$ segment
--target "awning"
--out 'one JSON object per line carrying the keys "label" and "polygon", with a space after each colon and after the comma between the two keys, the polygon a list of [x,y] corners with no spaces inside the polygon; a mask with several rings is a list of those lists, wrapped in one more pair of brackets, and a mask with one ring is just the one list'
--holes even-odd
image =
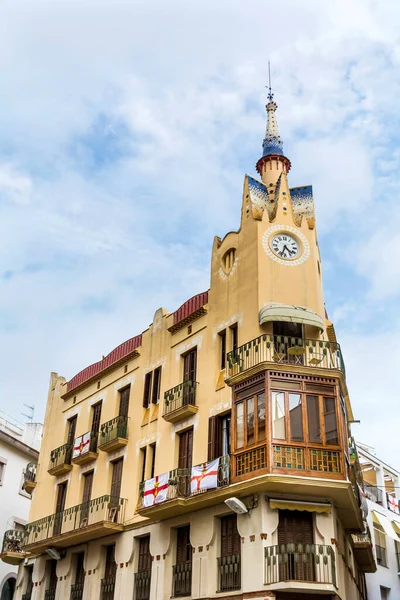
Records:
{"label": "awning", "polygon": [[322,503],[308,502],[295,501],[270,499],[270,506],[272,509],[291,510],[305,511],[309,512],[326,513],[331,513],[331,505]]}
{"label": "awning", "polygon": [[384,515],[376,511],[372,511],[373,522],[380,525],[384,530],[385,533],[394,540],[399,541],[399,538],[388,518]]}
{"label": "awning", "polygon": [[[400,535],[400,522],[393,520],[392,523],[392,525],[399,537]],[[400,541],[399,539],[396,541]]]}
{"label": "awning", "polygon": [[259,321],[260,325],[268,322],[277,321],[290,322],[299,323],[316,327],[322,331],[324,330],[324,321],[318,314],[307,308],[299,306],[274,303],[268,303],[260,310],[259,317]]}

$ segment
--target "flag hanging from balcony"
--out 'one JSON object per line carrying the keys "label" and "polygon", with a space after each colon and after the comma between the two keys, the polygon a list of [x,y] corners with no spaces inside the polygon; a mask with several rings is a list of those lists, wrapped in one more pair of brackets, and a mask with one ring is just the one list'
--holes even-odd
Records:
{"label": "flag hanging from balcony", "polygon": [[387,495],[388,507],[391,511],[396,513],[399,514],[399,504],[396,498],[393,496],[389,494]]}
{"label": "flag hanging from balcony", "polygon": [[161,503],[167,500],[168,490],[169,485],[168,482],[169,476],[168,472],[153,478],[145,481],[144,486],[143,503],[145,507],[149,507],[157,503]]}
{"label": "flag hanging from balcony", "polygon": [[218,480],[219,458],[212,461],[195,466],[192,467],[191,474],[191,493],[202,490],[212,489],[216,488],[218,484]]}
{"label": "flag hanging from balcony", "polygon": [[73,453],[73,458],[76,458],[84,454],[89,451],[90,439],[90,432],[88,432],[83,435],[75,439]]}

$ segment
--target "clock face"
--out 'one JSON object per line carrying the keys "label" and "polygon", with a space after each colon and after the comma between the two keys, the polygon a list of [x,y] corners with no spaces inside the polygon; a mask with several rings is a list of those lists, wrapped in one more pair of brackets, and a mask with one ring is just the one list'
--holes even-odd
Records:
{"label": "clock face", "polygon": [[274,253],[282,259],[292,259],[297,258],[300,252],[300,245],[296,238],[290,235],[285,232],[283,232],[274,236],[271,241],[271,247]]}

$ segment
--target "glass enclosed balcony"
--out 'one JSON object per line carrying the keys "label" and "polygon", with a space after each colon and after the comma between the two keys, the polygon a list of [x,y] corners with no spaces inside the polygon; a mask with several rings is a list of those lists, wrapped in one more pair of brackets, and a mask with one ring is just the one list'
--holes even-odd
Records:
{"label": "glass enclosed balcony", "polygon": [[43,551],[50,546],[62,548],[78,544],[112,534],[114,532],[122,531],[125,511],[126,499],[105,495],[66,509],[61,512],[50,515],[26,525],[24,543],[24,550],[31,552]]}
{"label": "glass enclosed balcony", "polygon": [[187,380],[172,388],[164,393],[164,412],[163,417],[166,421],[174,423],[189,417],[198,411],[198,407],[196,404],[196,392],[198,384],[197,381]]}
{"label": "glass enclosed balcony", "polygon": [[227,380],[232,378],[239,379],[241,374],[246,374],[250,371],[254,373],[267,368],[266,364],[298,366],[330,370],[334,369],[344,371],[344,365],[339,344],[321,340],[316,340],[285,336],[264,334],[250,341],[227,354]]}

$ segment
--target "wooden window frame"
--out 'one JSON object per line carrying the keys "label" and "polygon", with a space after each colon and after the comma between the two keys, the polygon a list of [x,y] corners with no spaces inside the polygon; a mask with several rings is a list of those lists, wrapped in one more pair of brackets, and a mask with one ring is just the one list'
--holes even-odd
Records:
{"label": "wooden window frame", "polygon": [[151,403],[154,404],[158,404],[160,400],[161,382],[162,367],[160,366],[153,370],[152,384],[151,397]]}
{"label": "wooden window frame", "polygon": [[[231,417],[231,451],[239,452],[256,447],[262,444],[265,444],[268,438],[268,427],[267,414],[268,410],[267,403],[267,396],[265,386],[265,382],[264,380],[239,392],[240,396],[235,395],[234,410]],[[261,393],[265,393],[265,404],[266,408],[265,417],[265,436],[263,440],[258,441],[258,435],[259,431],[258,422],[258,405],[257,398]],[[246,442],[248,438],[247,425],[247,401],[252,398],[254,399],[254,443],[247,445]],[[243,418],[244,426],[243,430],[244,438],[244,445],[238,449],[237,444],[237,406],[243,402]]]}
{"label": "wooden window frame", "polygon": [[226,347],[227,338],[227,334],[226,329],[224,329],[218,333],[219,343],[219,354],[220,370],[222,371],[226,369],[226,357],[227,351],[226,353],[227,345]]}
{"label": "wooden window frame", "polygon": [[151,400],[151,396],[152,382],[153,372],[151,371],[145,374],[144,382],[143,399],[143,408],[148,409],[150,406]]}

